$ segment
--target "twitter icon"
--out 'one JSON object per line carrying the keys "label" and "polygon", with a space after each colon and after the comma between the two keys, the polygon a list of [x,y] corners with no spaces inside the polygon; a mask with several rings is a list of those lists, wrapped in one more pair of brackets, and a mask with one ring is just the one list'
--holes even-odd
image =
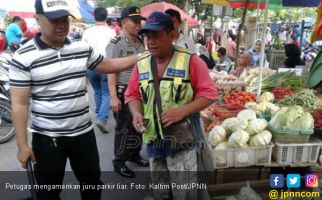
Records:
{"label": "twitter icon", "polygon": [[287,187],[290,188],[300,188],[301,184],[301,178],[299,174],[288,174],[287,177]]}

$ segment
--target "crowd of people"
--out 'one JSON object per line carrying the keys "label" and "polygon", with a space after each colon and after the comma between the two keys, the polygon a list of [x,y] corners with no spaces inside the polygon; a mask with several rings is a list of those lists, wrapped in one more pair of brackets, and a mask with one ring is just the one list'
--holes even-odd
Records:
{"label": "crowd of people", "polygon": [[[165,13],[155,12],[145,19],[141,15],[140,9],[135,6],[126,6],[121,13],[121,29],[113,28],[106,23],[107,13],[105,8],[95,8],[94,13],[96,24],[77,35],[75,30],[70,31],[70,18],[75,17],[69,12],[68,1],[61,0],[56,4],[48,4],[46,0],[35,0],[35,18],[40,30],[32,38],[21,45],[21,41],[25,34],[21,29],[21,18],[16,17],[7,29],[7,34],[10,38],[9,43],[17,43],[20,47],[11,50],[13,54],[9,71],[12,114],[18,149],[18,159],[25,168],[28,161],[33,161],[37,185],[62,185],[67,158],[77,179],[81,185],[102,185],[99,155],[94,130],[95,124],[103,134],[112,131],[107,125],[108,118],[113,114],[116,121],[113,164],[115,172],[124,177],[135,178],[135,174],[126,164],[127,160],[144,167],[150,167],[153,183],[176,184],[197,183],[197,151],[202,132],[198,112],[204,109],[218,99],[217,91],[209,75],[206,63],[195,54],[196,50],[193,40],[180,32],[181,18],[179,11],[169,9]],[[197,189],[186,190],[170,188],[166,190],[160,189],[153,190],[157,199],[197,199]],[[36,199],[60,199],[61,189],[38,189]],[[90,108],[87,92],[87,78],[94,90],[96,116],[93,121],[90,116]],[[80,190],[82,199],[101,199],[101,189]],[[141,157],[142,142],[146,144],[149,161]],[[28,141],[28,130],[32,135],[31,148]],[[141,20],[145,20],[145,26],[141,26]],[[27,128],[30,116],[30,129]],[[189,133],[189,137],[181,136]],[[185,173],[171,173],[180,171]]]}

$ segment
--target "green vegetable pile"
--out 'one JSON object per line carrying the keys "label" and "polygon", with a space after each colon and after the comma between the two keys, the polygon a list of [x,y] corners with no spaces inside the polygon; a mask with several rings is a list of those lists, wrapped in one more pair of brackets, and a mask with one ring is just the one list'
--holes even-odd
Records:
{"label": "green vegetable pile", "polygon": [[320,108],[319,100],[317,96],[315,94],[314,90],[308,89],[303,89],[298,92],[290,95],[285,96],[285,98],[279,101],[278,100],[278,105],[285,106],[291,106],[296,105],[301,106],[306,110],[304,111],[312,112],[312,111]]}
{"label": "green vegetable pile", "polygon": [[297,76],[295,73],[296,72],[292,72],[288,71],[290,72],[283,72],[274,74],[264,79],[262,83],[262,91],[272,91],[274,88],[283,86],[284,87],[298,91],[299,90],[303,89],[305,86],[306,79],[302,77]]}
{"label": "green vegetable pile", "polygon": [[282,86],[287,88],[290,89],[297,91],[301,90],[301,89],[305,88],[306,80],[306,78],[302,77],[297,77],[294,79],[287,79],[282,81]]}

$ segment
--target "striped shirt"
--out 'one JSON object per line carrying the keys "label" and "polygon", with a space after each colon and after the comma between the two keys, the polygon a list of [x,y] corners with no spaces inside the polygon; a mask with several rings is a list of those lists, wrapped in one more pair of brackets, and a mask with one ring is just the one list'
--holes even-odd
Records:
{"label": "striped shirt", "polygon": [[76,136],[87,132],[93,128],[89,108],[89,103],[87,94],[86,73],[86,69],[94,69],[103,60],[103,56],[96,53],[86,42],[72,42],[66,39],[63,46],[59,49],[54,49],[49,46],[40,40],[40,33],[36,37],[28,42],[15,53],[12,59],[9,71],[10,86],[17,88],[30,88],[31,92],[30,102],[31,112],[31,132],[35,132],[53,137],[64,136]]}

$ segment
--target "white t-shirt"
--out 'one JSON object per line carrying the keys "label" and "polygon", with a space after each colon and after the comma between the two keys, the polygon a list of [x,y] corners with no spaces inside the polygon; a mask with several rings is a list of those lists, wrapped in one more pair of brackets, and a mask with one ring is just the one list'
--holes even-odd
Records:
{"label": "white t-shirt", "polygon": [[107,25],[95,25],[85,30],[82,37],[82,40],[88,43],[91,47],[95,49],[95,51],[103,55],[105,55],[105,51],[106,47],[109,43],[111,39],[113,39],[116,35],[115,31],[112,29]]}
{"label": "white t-shirt", "polygon": [[181,33],[178,39],[175,43],[175,45],[179,47],[189,49],[187,50],[191,53],[196,53],[196,50],[195,45],[192,39],[189,37],[182,34]]}

